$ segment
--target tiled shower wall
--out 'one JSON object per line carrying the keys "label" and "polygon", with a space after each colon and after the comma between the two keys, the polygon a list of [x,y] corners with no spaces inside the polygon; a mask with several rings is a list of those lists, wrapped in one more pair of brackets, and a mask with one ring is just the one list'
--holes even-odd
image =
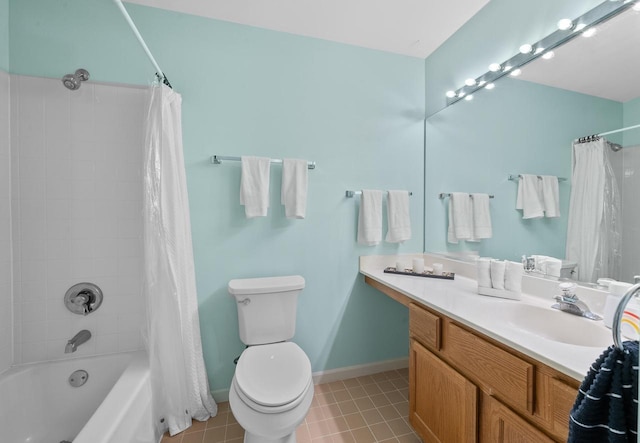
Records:
{"label": "tiled shower wall", "polygon": [[12,362],[12,350],[11,341],[12,337],[11,282],[12,257],[11,252],[11,175],[9,107],[9,90],[10,78],[7,73],[0,71],[0,373],[8,369]]}
{"label": "tiled shower wall", "polygon": [[[145,89],[85,82],[77,91],[66,90],[59,79],[11,76],[11,94],[14,293],[14,359],[16,364],[138,349],[142,347],[140,330],[144,322],[144,308],[141,292],[141,173],[144,119],[147,93]],[[93,282],[104,291],[104,302],[98,310],[86,316],[70,313],[62,303],[67,288],[79,282]],[[88,329],[93,337],[73,354],[64,354],[65,342],[82,329]]]}

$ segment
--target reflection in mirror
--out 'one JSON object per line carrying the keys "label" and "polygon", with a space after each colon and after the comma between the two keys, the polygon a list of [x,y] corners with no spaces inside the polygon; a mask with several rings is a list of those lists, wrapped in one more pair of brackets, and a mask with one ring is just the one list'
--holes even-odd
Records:
{"label": "reflection in mirror", "polygon": [[[595,34],[588,38],[577,38],[555,50],[555,58],[537,60],[525,66],[519,78],[506,77],[497,82],[494,90],[477,93],[472,101],[462,101],[430,117],[426,123],[425,212],[425,250],[433,252],[462,253],[473,251],[480,255],[519,261],[522,255],[546,255],[578,263],[575,276],[581,281],[594,282],[601,276],[631,282],[640,271],[640,205],[636,198],[640,187],[640,127],[627,130],[620,130],[640,124],[640,32],[640,12],[631,9],[598,26]],[[493,237],[479,242],[446,243],[448,201],[437,200],[437,192],[495,193],[491,206]],[[508,176],[520,174],[546,175],[572,178],[558,185],[559,217],[526,218],[515,206],[519,182],[508,181]],[[589,190],[578,186],[579,157],[590,149],[594,151],[592,160],[602,164],[598,174],[588,169],[583,185],[598,185]],[[601,133],[600,140],[578,144],[578,138]],[[606,158],[610,163],[609,185],[605,186]],[[612,207],[616,194],[621,202],[618,212]],[[620,236],[616,244],[615,228]],[[596,176],[603,178],[597,184]]]}

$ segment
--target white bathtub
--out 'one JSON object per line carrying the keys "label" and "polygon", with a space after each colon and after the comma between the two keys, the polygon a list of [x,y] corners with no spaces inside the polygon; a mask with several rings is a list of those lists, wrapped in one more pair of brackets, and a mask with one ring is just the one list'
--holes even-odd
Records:
{"label": "white bathtub", "polygon": [[[13,368],[0,377],[0,440],[4,443],[58,443],[65,440],[80,443],[155,443],[159,440],[152,431],[151,408],[151,396],[147,356],[143,351],[27,365]],[[79,369],[87,371],[89,375],[87,382],[81,387],[73,388],[68,381],[69,375]]]}

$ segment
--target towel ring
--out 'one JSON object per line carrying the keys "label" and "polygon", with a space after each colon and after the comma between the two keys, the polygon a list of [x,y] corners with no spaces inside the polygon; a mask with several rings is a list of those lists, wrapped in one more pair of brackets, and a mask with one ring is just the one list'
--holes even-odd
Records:
{"label": "towel ring", "polygon": [[619,350],[624,350],[622,343],[621,334],[620,328],[625,309],[630,300],[636,295],[640,292],[640,282],[629,288],[622,298],[617,307],[613,318],[612,329],[613,338],[614,344]]}

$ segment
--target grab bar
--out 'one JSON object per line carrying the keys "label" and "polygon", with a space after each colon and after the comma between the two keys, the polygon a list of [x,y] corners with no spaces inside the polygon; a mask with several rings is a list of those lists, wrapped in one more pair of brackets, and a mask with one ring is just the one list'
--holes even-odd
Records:
{"label": "grab bar", "polygon": [[622,344],[621,333],[620,329],[622,320],[626,306],[632,298],[640,292],[640,283],[638,283],[629,288],[629,289],[622,298],[618,305],[614,314],[612,326],[612,330],[614,345],[620,350],[624,349]]}

